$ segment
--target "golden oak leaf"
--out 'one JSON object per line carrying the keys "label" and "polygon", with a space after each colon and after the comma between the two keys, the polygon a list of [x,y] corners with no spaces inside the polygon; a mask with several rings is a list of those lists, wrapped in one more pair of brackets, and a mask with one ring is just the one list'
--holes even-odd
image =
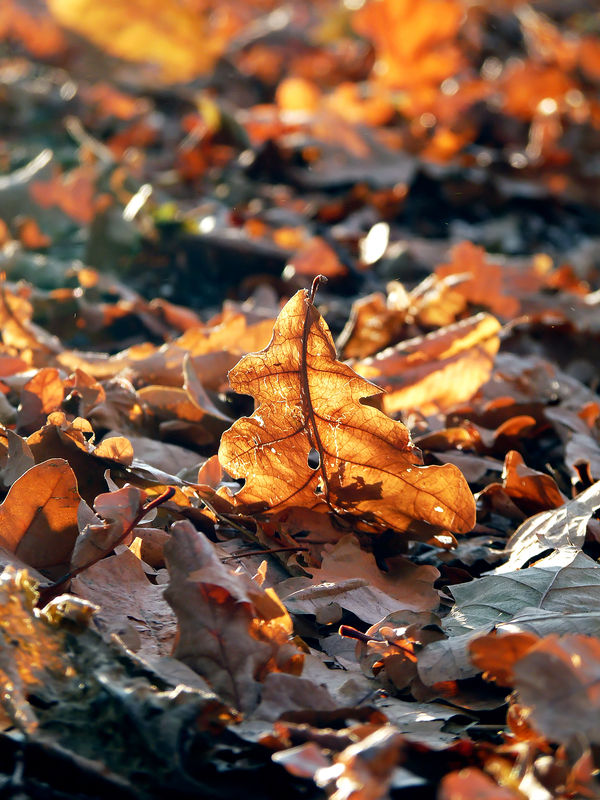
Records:
{"label": "golden oak leaf", "polygon": [[501,326],[497,319],[489,314],[481,313],[426,335],[405,341],[385,350],[373,357],[363,359],[353,364],[357,372],[365,378],[376,380],[386,391],[382,398],[382,408],[388,415],[417,408],[425,415],[448,409],[452,406],[469,400],[490,377],[500,342],[498,334]]}
{"label": "golden oak leaf", "polygon": [[474,499],[462,474],[455,466],[424,467],[405,427],[374,408],[361,404],[360,400],[382,392],[337,359],[330,331],[306,291],[299,291],[282,310],[274,326],[272,341],[265,350],[245,356],[228,375],[234,391],[253,396],[258,404],[253,416],[241,418],[222,436],[218,459],[230,475],[245,479],[245,485],[235,497],[237,507],[257,505],[268,512],[299,505],[354,513],[378,526],[407,530],[417,520],[459,533],[472,529],[475,519]]}
{"label": "golden oak leaf", "polygon": [[113,55],[132,61],[154,63],[161,69],[162,77],[168,81],[188,80],[210,69],[221,54],[232,35],[238,30],[239,22],[230,8],[219,9],[218,5],[200,0],[183,0],[167,5],[157,0],[105,0],[99,3],[94,0],[48,0],[48,5],[58,21],[63,25],[90,39],[96,45]]}

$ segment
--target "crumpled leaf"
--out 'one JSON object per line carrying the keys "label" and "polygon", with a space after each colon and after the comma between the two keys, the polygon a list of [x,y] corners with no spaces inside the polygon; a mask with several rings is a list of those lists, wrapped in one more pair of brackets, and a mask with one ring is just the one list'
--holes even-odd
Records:
{"label": "crumpled leaf", "polygon": [[126,547],[122,552],[99,561],[74,578],[71,585],[71,591],[99,607],[95,622],[103,634],[117,633],[132,651],[144,656],[169,655],[172,649],[176,632],[176,621],[173,613],[163,597],[163,587],[151,583],[144,572],[141,561]]}
{"label": "crumpled leaf", "polygon": [[170,580],[164,596],[178,617],[179,637],[173,655],[203,676],[224,700],[243,712],[252,711],[259,703],[261,681],[272,671],[299,674],[302,666],[302,655],[289,641],[292,631],[291,620],[272,590],[263,590],[246,575],[233,572],[220,562],[210,541],[186,520],[174,524],[171,530],[172,539],[164,548]]}
{"label": "crumpled leaf", "polygon": [[132,486],[126,486],[116,491],[102,494],[97,497],[94,504],[95,509],[102,519],[100,523],[93,521],[88,523],[76,540],[71,560],[71,569],[75,570],[80,568],[84,565],[99,559],[110,551],[116,544],[120,543],[126,534],[140,518],[147,495],[145,491]]}
{"label": "crumpled leaf", "polygon": [[423,700],[431,699],[430,691],[422,684],[417,670],[418,654],[425,645],[440,640],[444,636],[439,628],[439,618],[432,613],[400,610],[389,615],[371,627],[363,634],[348,626],[340,626],[340,635],[357,639],[356,655],[365,674],[375,676],[387,690],[393,693],[403,693],[410,690],[416,699]]}
{"label": "crumpled leaf", "polygon": [[[306,292],[300,291],[289,301],[278,317],[269,346],[263,351],[245,356],[228,375],[234,391],[254,396],[258,404],[253,416],[242,418],[223,434],[218,457],[228,473],[247,482],[233,500],[239,508],[258,507],[271,512],[295,505],[355,513],[381,527],[409,530],[414,521],[461,533],[474,527],[474,501],[461,472],[452,465],[423,467],[405,426],[371,407],[360,403],[361,399],[379,394],[379,390],[336,359],[331,333]],[[318,466],[308,464],[311,451]]]}
{"label": "crumpled leaf", "polygon": [[516,688],[522,703],[531,709],[531,720],[534,726],[550,740],[566,744],[573,737],[584,737],[591,743],[600,744],[600,642],[598,638],[573,634],[561,637],[554,635],[548,636],[530,649],[513,667]]}
{"label": "crumpled leaf", "polygon": [[14,553],[27,564],[41,569],[68,564],[78,534],[77,512],[81,499],[78,493],[76,476],[66,460],[55,457],[32,467],[14,482],[0,509],[0,545]]}
{"label": "crumpled leaf", "polygon": [[[415,611],[429,611],[435,609],[439,603],[439,594],[432,586],[439,576],[439,570],[429,565],[415,565],[407,559],[397,557],[387,560],[385,573],[378,567],[373,555],[361,549],[355,536],[347,535],[334,545],[325,547],[321,567],[317,569],[310,567],[305,568],[313,575],[312,579],[292,578],[278,586],[278,591],[289,611],[299,613],[315,613],[320,622],[319,614],[323,615],[332,604],[351,612],[364,621],[373,624],[399,608]],[[290,594],[281,594],[284,587],[292,590]]]}

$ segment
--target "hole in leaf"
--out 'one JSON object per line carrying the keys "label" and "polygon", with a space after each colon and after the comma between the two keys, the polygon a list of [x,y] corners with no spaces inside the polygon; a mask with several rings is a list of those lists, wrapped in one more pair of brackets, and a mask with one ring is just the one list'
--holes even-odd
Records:
{"label": "hole in leaf", "polygon": [[307,459],[308,465],[311,469],[315,470],[319,468],[320,464],[320,456],[318,452],[315,448],[311,448]]}

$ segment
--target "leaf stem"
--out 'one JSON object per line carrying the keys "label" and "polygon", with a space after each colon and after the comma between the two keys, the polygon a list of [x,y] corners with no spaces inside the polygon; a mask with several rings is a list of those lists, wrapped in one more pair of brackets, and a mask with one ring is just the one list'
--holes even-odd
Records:
{"label": "leaf stem", "polygon": [[327,283],[328,279],[324,275],[318,274],[314,279],[311,286],[310,292],[308,296],[307,300],[309,304],[313,305],[316,293],[320,285]]}

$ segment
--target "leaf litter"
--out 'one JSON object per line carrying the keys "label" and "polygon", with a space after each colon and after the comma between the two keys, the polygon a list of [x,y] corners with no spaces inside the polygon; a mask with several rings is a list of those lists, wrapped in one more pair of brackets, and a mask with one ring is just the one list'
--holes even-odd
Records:
{"label": "leaf litter", "polygon": [[0,11],[0,163],[0,565],[0,781],[3,793],[40,797],[329,797],[336,800],[596,797],[598,788],[599,548],[600,408],[598,373],[598,106],[600,49],[595,4],[440,2],[387,1],[295,3],[186,0],[169,9],[153,0],[95,3],[84,0],[7,0]]}

